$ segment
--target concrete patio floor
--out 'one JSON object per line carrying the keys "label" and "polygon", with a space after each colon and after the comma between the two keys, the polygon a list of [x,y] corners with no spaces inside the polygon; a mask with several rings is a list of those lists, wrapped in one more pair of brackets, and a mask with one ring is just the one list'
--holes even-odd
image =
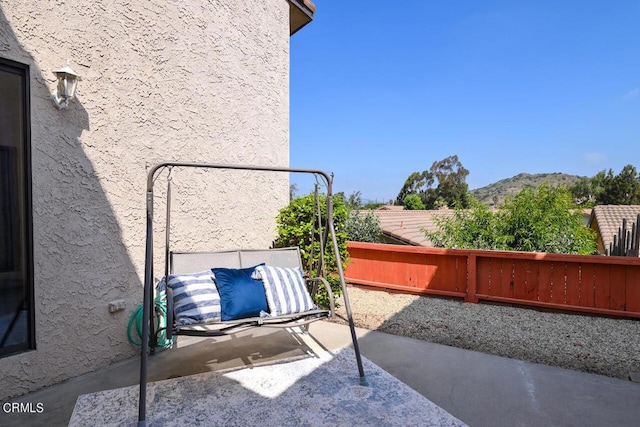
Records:
{"label": "concrete patio floor", "polygon": [[[494,356],[377,332],[357,329],[362,355],[470,426],[640,426],[640,384],[622,380]],[[297,334],[286,331],[262,328],[215,340],[187,338],[181,341],[179,348],[162,351],[150,358],[149,380],[153,381],[210,371],[254,366],[279,360],[302,357],[315,350]],[[79,395],[138,384],[139,376],[139,358],[133,358],[48,388],[11,400],[15,402],[42,404],[44,411],[39,414],[7,414],[0,411],[0,426],[67,426]],[[336,350],[351,345],[349,329],[345,326],[327,322],[319,322],[311,326],[310,333],[316,345],[329,350]]]}

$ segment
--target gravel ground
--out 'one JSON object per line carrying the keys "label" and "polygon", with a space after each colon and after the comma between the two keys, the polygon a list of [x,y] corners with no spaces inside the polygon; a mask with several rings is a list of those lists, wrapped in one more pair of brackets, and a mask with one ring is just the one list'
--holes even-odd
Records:
{"label": "gravel ground", "polygon": [[[628,380],[631,372],[640,373],[640,321],[544,311],[532,309],[483,303],[479,304],[466,303],[452,299],[393,293],[350,286],[348,290],[355,324],[359,327],[516,359],[598,374]],[[336,322],[345,324],[346,314],[343,302],[340,298]]]}

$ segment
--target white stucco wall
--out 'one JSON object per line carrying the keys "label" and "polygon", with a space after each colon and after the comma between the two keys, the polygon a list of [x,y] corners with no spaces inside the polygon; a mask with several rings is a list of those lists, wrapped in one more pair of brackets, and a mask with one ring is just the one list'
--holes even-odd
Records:
{"label": "white stucco wall", "polygon": [[[1,385],[0,399],[22,394],[137,354],[138,350],[127,342],[126,324],[134,308],[141,303],[144,262],[146,168],[150,165],[167,160],[288,166],[289,94],[289,6],[286,0],[263,2],[248,0],[105,0],[52,2],[36,0],[0,0],[0,56],[31,65],[31,107],[36,337],[37,350],[0,358]],[[174,248],[207,250],[243,247],[268,247],[274,236],[276,211],[288,202],[288,175],[174,173],[175,192]],[[55,81],[51,71],[67,61],[82,76],[77,97],[67,110],[57,111],[49,99]],[[109,314],[108,301],[125,299],[126,311]],[[164,223],[163,204],[157,203],[159,225]],[[206,185],[204,191],[192,188],[199,183]],[[161,190],[166,181],[159,180]]]}

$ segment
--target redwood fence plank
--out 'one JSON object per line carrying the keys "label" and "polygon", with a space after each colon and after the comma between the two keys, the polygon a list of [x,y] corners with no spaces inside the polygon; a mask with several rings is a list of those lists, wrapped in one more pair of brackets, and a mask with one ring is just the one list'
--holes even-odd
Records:
{"label": "redwood fence plank", "polygon": [[610,305],[609,303],[610,297],[610,265],[598,265],[596,268],[596,272],[594,276],[594,282],[595,308],[604,309],[609,309]]}
{"label": "redwood fence plank", "polygon": [[582,264],[581,287],[580,295],[579,306],[584,307],[595,307],[595,285],[594,278],[597,272],[597,266],[592,264]]}
{"label": "redwood fence plank", "polygon": [[580,298],[581,280],[581,265],[578,263],[567,263],[565,271],[565,304],[569,305],[578,306]]}
{"label": "redwood fence plank", "polygon": [[[628,267],[626,270],[626,310],[633,312],[640,312],[640,267]],[[640,221],[636,223],[640,225]]]}
{"label": "redwood fence plank", "polygon": [[437,276],[438,280],[436,289],[450,291],[455,291],[456,287],[457,277],[457,265],[455,257],[444,257],[439,263],[439,267],[437,272]]}
{"label": "redwood fence plank", "polygon": [[551,294],[548,300],[550,303],[557,304],[565,304],[566,278],[566,262],[556,262],[554,265],[553,272],[551,280]]}
{"label": "redwood fence plank", "polygon": [[539,280],[538,278],[539,262],[527,260],[525,263],[525,299],[532,301],[537,301],[538,299]]}
{"label": "redwood fence plank", "polygon": [[[466,257],[456,257],[456,282],[455,286],[453,290],[457,292],[469,292],[470,286],[469,288],[468,280],[470,280],[472,272],[468,270],[469,265],[468,260],[469,257],[465,256]],[[477,282],[473,279],[475,284]],[[475,296],[475,289],[473,292]]]}
{"label": "redwood fence plank", "polygon": [[481,294],[487,294],[491,293],[494,289],[493,282],[493,259],[489,258],[477,257],[476,255],[475,260],[476,272],[476,293]]}
{"label": "redwood fence plank", "polygon": [[515,298],[514,294],[515,292],[515,266],[514,264],[515,260],[507,258],[502,260],[502,269],[501,292],[499,296],[507,298]]}
{"label": "redwood fence plank", "polygon": [[552,262],[541,261],[538,266],[538,301],[550,301],[552,286],[552,282],[554,263]]}
{"label": "redwood fence plank", "polygon": [[527,293],[526,288],[528,275],[527,272],[528,265],[527,260],[513,260],[513,288],[512,297],[516,299],[527,300]]}
{"label": "redwood fence plank", "polygon": [[619,310],[624,311],[626,306],[626,274],[625,267],[616,265],[617,266],[611,266],[609,278],[610,278],[610,304],[609,308],[613,310]]}
{"label": "redwood fence plank", "polygon": [[491,260],[491,287],[489,295],[503,295],[504,291],[502,290],[508,288],[510,279],[510,270],[505,271],[505,264],[508,264],[505,260],[498,258],[487,258]]}
{"label": "redwood fence plank", "polygon": [[[466,291],[465,302],[478,303],[478,293],[477,288],[478,284],[477,271],[477,258],[475,254],[469,254],[467,261],[464,266],[466,273],[467,280],[465,289]],[[462,285],[456,288],[461,291],[461,287],[465,286],[464,282],[465,278],[460,271],[459,274],[459,279]],[[458,264],[463,263],[462,259],[459,259]],[[458,265],[461,271],[463,266]]]}

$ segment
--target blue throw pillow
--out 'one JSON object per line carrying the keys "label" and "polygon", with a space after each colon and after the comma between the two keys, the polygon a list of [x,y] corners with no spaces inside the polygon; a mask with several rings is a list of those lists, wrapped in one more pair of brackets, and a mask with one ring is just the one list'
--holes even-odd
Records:
{"label": "blue throw pillow", "polygon": [[221,316],[221,320],[226,321],[240,319],[250,317],[258,317],[261,311],[267,311],[267,305],[264,287],[261,280],[252,279],[252,274],[256,267],[253,267],[240,269],[220,268],[213,268],[212,271],[214,273],[216,285],[220,294]]}

